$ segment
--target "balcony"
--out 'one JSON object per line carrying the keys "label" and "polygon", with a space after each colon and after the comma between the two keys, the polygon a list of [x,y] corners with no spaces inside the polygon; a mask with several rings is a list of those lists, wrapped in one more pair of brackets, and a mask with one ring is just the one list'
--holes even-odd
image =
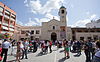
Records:
{"label": "balcony", "polygon": [[3,34],[7,33],[7,31],[1,31],[2,35]]}
{"label": "balcony", "polygon": [[9,18],[13,21],[15,21],[15,19],[11,18]]}
{"label": "balcony", "polygon": [[1,11],[0,14],[1,17],[3,15]]}
{"label": "balcony", "polygon": [[13,28],[15,26],[12,25],[8,25]]}
{"label": "balcony", "polygon": [[13,35],[13,32],[7,32],[11,35]]}
{"label": "balcony", "polygon": [[2,23],[3,25],[8,26],[8,24],[6,23]]}
{"label": "balcony", "polygon": [[10,17],[8,15],[4,15],[5,18],[9,19]]}
{"label": "balcony", "polygon": [[1,20],[0,23],[1,25]]}
{"label": "balcony", "polygon": [[8,27],[2,26],[2,29],[8,30]]}
{"label": "balcony", "polygon": [[14,29],[13,28],[9,28],[10,31],[14,31]]}

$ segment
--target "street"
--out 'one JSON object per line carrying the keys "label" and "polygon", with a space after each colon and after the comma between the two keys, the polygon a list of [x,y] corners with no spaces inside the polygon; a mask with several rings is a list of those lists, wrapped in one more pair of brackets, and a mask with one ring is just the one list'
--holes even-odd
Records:
{"label": "street", "polygon": [[[54,46],[52,47],[53,51],[54,52],[43,55],[39,52],[41,52],[41,49],[37,49],[39,50],[35,53],[29,52],[28,55],[28,59],[24,59],[20,61],[23,62],[85,62],[85,56],[83,51],[82,50],[82,55],[78,57],[73,56],[77,53],[71,53],[70,51],[70,58],[68,59],[64,59],[64,53],[63,48],[61,48],[57,50],[58,49]],[[11,56],[10,54],[11,48],[9,50],[7,62],[15,62],[15,58],[16,60],[15,55]],[[16,48],[15,47],[14,54],[16,52]]]}

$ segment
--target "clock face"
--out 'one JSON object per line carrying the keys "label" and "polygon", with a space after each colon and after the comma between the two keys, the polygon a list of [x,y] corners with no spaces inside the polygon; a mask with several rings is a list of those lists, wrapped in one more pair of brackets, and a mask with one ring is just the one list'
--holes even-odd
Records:
{"label": "clock face", "polygon": [[64,10],[61,10],[62,15],[64,12]]}

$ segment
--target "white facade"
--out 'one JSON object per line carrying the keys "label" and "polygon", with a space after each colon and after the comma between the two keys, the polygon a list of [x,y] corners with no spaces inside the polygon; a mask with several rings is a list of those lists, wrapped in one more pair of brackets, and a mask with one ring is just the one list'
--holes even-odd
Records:
{"label": "white facade", "polygon": [[37,38],[41,38],[41,26],[22,26],[21,29],[20,38],[24,38],[22,39],[28,38],[33,39]]}
{"label": "white facade", "polygon": [[81,32],[76,32],[76,40],[81,40],[79,39],[83,37],[85,39],[83,40],[88,40],[88,39],[90,36],[92,40],[93,39],[96,38],[100,40],[100,33],[98,32],[93,32],[95,33],[91,32],[87,33],[83,32],[79,33]]}
{"label": "white facade", "polygon": [[96,21],[91,21],[91,22],[86,24],[86,27],[89,28],[100,28],[100,19]]}

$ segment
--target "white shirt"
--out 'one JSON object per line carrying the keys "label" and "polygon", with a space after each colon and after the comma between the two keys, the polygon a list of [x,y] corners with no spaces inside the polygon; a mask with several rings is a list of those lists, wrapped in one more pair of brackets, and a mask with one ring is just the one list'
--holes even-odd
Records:
{"label": "white shirt", "polygon": [[95,56],[100,57],[100,49],[98,49],[98,50],[95,54]]}
{"label": "white shirt", "polygon": [[2,43],[2,40],[0,40],[0,43]]}
{"label": "white shirt", "polygon": [[2,43],[2,48],[7,49],[11,46],[10,42],[6,41]]}

